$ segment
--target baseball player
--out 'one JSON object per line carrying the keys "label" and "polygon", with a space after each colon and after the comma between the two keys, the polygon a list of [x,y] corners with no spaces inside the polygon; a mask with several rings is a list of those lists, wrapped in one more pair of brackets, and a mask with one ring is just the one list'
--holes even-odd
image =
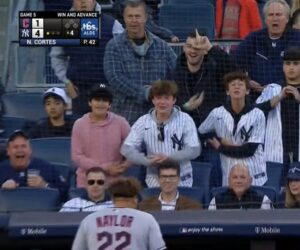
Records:
{"label": "baseball player", "polygon": [[152,215],[135,209],[137,207],[138,199],[138,195],[140,188],[140,184],[133,178],[119,180],[112,184],[109,190],[113,198],[115,208],[104,208],[100,211],[91,214],[84,219],[80,225],[73,243],[72,250],[99,250],[120,249],[125,250],[129,249],[136,250],[159,250],[166,249],[164,241],[158,224]]}
{"label": "baseball player", "polygon": [[260,109],[250,105],[246,101],[246,95],[249,94],[249,78],[245,73],[239,72],[232,72],[225,75],[224,80],[227,94],[230,98],[230,103],[214,109],[200,126],[198,130],[201,135],[205,137],[205,134],[214,132],[215,136],[208,135],[208,141],[220,154],[222,170],[222,185],[228,185],[228,177],[231,167],[238,163],[248,166],[252,179],[252,185],[262,185],[267,181],[266,166],[264,156],[263,145],[265,134],[265,118],[264,114]]}
{"label": "baseball player", "polygon": [[[154,108],[150,110],[148,114],[142,116],[135,122],[128,136],[122,145],[121,152],[127,159],[135,164],[147,166],[146,184],[150,187],[158,187],[159,184],[156,165],[168,159],[180,162],[180,181],[179,186],[192,186],[192,167],[190,161],[200,155],[200,145],[195,124],[191,117],[174,106],[178,90],[176,84],[170,81],[158,81],[153,83],[149,93],[149,97],[154,105]],[[146,154],[142,154],[142,146],[145,146]]]}

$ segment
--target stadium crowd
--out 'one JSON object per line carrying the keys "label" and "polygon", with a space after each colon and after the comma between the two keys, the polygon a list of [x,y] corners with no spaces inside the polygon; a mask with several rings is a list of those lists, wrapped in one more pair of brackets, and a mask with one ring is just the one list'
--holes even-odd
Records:
{"label": "stadium crowd", "polygon": [[[11,190],[24,187],[37,188],[57,188],[60,193],[60,207],[56,209],[62,212],[83,211],[113,211],[114,203],[118,209],[127,198],[130,202],[126,206],[146,211],[158,210],[219,209],[233,208],[237,209],[256,208],[266,209],[299,207],[300,201],[300,124],[299,120],[300,100],[300,11],[299,1],[267,0],[262,9],[255,0],[216,0],[215,38],[210,39],[197,27],[189,27],[190,32],[186,37],[181,54],[177,55],[170,44],[179,42],[176,32],[160,26],[156,23],[159,16],[155,12],[164,3],[159,1],[126,0],[114,2],[119,15],[101,14],[101,43],[97,48],[69,47],[52,47],[50,54],[52,67],[59,80],[65,84],[65,88],[51,87],[42,94],[43,103],[47,117],[33,125],[21,127],[7,138],[6,145],[7,158],[0,163],[0,183],[2,190]],[[70,155],[73,164],[68,169],[77,169],[71,173],[76,181],[72,182],[50,163],[34,156],[30,140],[51,137],[67,137],[71,140]],[[209,162],[211,167],[207,186],[202,186],[196,179],[194,162]],[[101,5],[94,0],[73,0],[70,10],[102,12]],[[143,189],[157,190],[145,198],[135,185],[122,179],[127,176],[136,177],[143,185]],[[239,44],[228,52],[223,50],[212,41],[239,39]],[[80,227],[73,249],[78,249],[83,240],[80,235],[87,228],[86,224],[90,216]],[[272,181],[274,169],[267,166],[271,161],[281,165],[276,185]],[[204,188],[203,200],[196,192],[184,193],[181,188]],[[119,186],[133,185],[133,194],[114,189]],[[69,197],[71,189],[81,190],[78,197]],[[73,115],[69,116],[66,112],[71,102]],[[268,197],[269,190],[274,190],[276,198]],[[144,215],[131,211],[135,217]],[[218,192],[210,193],[214,188],[220,188]],[[112,198],[106,191],[111,190]],[[159,229],[156,236],[160,239]],[[147,219],[152,222],[152,216]]]}

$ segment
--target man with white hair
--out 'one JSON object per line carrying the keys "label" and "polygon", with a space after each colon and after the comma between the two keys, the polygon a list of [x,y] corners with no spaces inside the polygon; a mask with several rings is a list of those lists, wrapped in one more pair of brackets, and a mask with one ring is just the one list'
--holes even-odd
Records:
{"label": "man with white hair", "polygon": [[251,208],[256,209],[272,209],[272,203],[268,197],[251,188],[252,178],[249,171],[248,166],[238,163],[232,167],[229,174],[228,181],[229,185],[227,190],[221,194],[217,194],[211,201],[208,209],[212,210],[219,209],[247,209]]}
{"label": "man with white hair", "polygon": [[251,88],[261,93],[263,86],[268,84],[278,82],[284,77],[282,69],[283,56],[285,49],[291,46],[300,46],[300,32],[293,29],[287,28],[290,14],[290,8],[285,0],[269,0],[264,6],[264,15],[266,26],[267,27],[249,34],[239,45],[233,55],[238,64],[243,70],[247,71],[251,80]]}

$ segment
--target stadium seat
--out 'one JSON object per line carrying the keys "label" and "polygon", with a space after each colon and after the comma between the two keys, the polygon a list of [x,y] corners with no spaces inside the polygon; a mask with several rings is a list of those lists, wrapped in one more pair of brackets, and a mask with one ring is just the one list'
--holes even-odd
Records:
{"label": "stadium seat", "polygon": [[286,187],[282,187],[280,191],[278,196],[277,205],[276,207],[279,208],[285,208],[285,204],[286,192]]}
{"label": "stadium seat", "polygon": [[185,41],[189,33],[196,28],[200,31],[205,32],[206,36],[210,39],[214,39],[215,23],[215,12],[214,7],[211,3],[202,1],[198,4],[194,5],[192,9],[189,5],[177,4],[172,4],[162,5],[160,9],[159,16],[159,24],[164,27],[168,28],[173,31],[174,34],[179,37],[180,41]]}
{"label": "stadium seat", "polygon": [[15,117],[24,118],[28,120],[36,121],[40,119],[41,118],[46,116],[43,103],[42,94],[41,92],[36,93],[28,92],[20,93],[16,92],[12,92],[10,93],[6,93],[2,95],[2,99],[3,105],[4,115],[9,116]]}
{"label": "stadium seat", "polygon": [[1,124],[3,129],[3,133],[0,134],[0,138],[7,138],[16,130],[20,130],[24,128],[26,124],[30,123],[24,118],[19,117],[3,116],[1,119]]}
{"label": "stadium seat", "polygon": [[76,197],[86,198],[87,196],[87,192],[85,188],[80,188],[72,187],[74,188],[70,188],[69,191],[69,199],[78,198]]}
{"label": "stadium seat", "polygon": [[[190,198],[199,202],[204,206],[207,204],[205,191],[203,188],[197,187],[178,187],[179,193]],[[160,189],[159,187],[155,187],[153,188],[145,188],[140,191],[140,193],[142,200],[143,200],[152,196],[158,195],[160,193]]]}
{"label": "stadium seat", "polygon": [[206,162],[192,161],[191,162],[193,170],[193,187],[198,187],[209,188],[210,182],[210,176],[212,167],[211,163]]}
{"label": "stadium seat", "polygon": [[193,187],[197,187],[202,189],[203,191],[204,189],[205,197],[205,203],[202,204],[208,204],[209,200],[210,181],[210,177],[212,168],[212,164],[207,162],[191,161],[192,166],[193,170]]}
{"label": "stadium seat", "polygon": [[[260,192],[267,196],[271,200],[273,204],[276,204],[277,200],[277,193],[275,188],[274,187],[266,186],[251,186],[251,188]],[[223,187],[225,186],[221,187],[218,187],[212,188],[210,194],[211,192],[211,198],[212,198],[218,194],[220,194],[226,191],[227,189],[227,187]]]}
{"label": "stadium seat", "polygon": [[74,167],[70,167],[68,164],[60,163],[54,163],[52,162],[51,164],[66,180],[70,187],[75,187],[76,185],[76,174],[75,169]]}
{"label": "stadium seat", "polygon": [[140,182],[143,187],[145,187],[147,186],[145,181],[146,175],[146,168],[143,166],[132,166],[125,171],[123,175],[126,177],[132,177],[136,178]]}
{"label": "stadium seat", "polygon": [[58,210],[59,204],[59,200],[60,196],[58,190],[53,188],[33,188],[21,187],[14,190],[8,190],[0,189],[0,212],[13,212],[36,211],[54,211]]}
{"label": "stadium seat", "polygon": [[283,165],[282,163],[272,162],[266,162],[266,167],[268,179],[266,183],[265,182],[265,186],[271,186],[275,188],[278,194],[281,188],[281,181],[282,177]]}
{"label": "stadium seat", "polygon": [[65,164],[71,167],[73,167],[73,165],[71,159],[71,138],[69,137],[50,137],[48,138],[40,138],[32,139],[31,142],[32,147],[33,151],[33,156],[43,159],[51,163],[54,163]]}

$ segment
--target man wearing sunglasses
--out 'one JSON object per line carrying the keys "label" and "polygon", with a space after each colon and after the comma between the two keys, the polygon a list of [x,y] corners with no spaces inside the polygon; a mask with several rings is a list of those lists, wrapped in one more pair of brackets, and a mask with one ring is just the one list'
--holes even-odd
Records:
{"label": "man wearing sunglasses", "polygon": [[60,212],[67,212],[92,211],[96,211],[103,208],[108,207],[113,207],[112,201],[109,196],[105,194],[106,184],[105,179],[106,179],[104,171],[99,167],[93,167],[86,171],[85,189],[87,194],[81,197],[74,198],[66,202],[61,209]]}
{"label": "man wearing sunglasses", "polygon": [[[121,153],[131,162],[138,165],[142,165],[147,167],[146,184],[150,187],[158,187],[159,183],[156,165],[163,162],[168,159],[180,162],[180,181],[179,186],[186,186],[191,187],[193,182],[191,160],[200,155],[200,145],[194,121],[188,114],[181,111],[175,104],[178,91],[177,85],[174,82],[165,80],[160,80],[153,83],[150,89],[149,98],[152,102],[154,106],[148,113],[142,116],[134,123],[128,136],[125,140],[121,149]],[[145,146],[146,154],[141,153],[143,146]]]}
{"label": "man wearing sunglasses", "polygon": [[155,219],[151,214],[137,210],[136,208],[138,203],[138,195],[141,187],[138,181],[133,178],[125,178],[116,181],[110,186],[109,191],[113,199],[115,207],[113,208],[105,208],[91,214],[84,218],[79,227],[73,243],[72,250],[77,250],[116,249],[149,250],[161,250],[166,249],[159,225]]}

